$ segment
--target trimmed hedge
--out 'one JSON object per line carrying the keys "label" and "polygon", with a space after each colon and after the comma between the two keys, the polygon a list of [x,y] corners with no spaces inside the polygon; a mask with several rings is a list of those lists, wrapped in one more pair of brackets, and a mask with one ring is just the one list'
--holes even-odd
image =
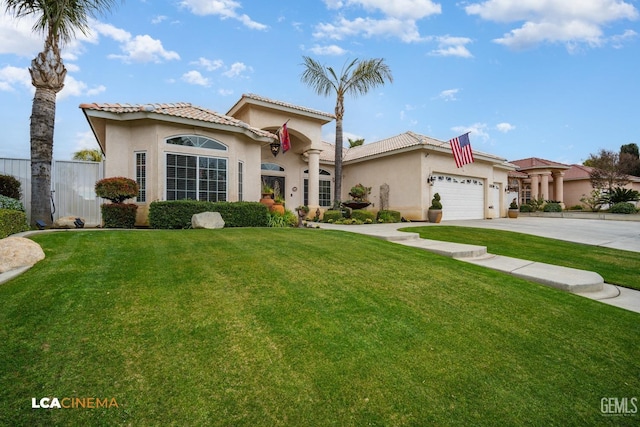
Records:
{"label": "trimmed hedge", "polygon": [[343,214],[341,210],[328,210],[324,212],[323,218],[323,222],[334,222],[344,218]]}
{"label": "trimmed hedge", "polygon": [[112,203],[110,204],[101,204],[101,210],[105,229],[106,228],[134,228],[135,224],[137,210],[138,206],[134,204],[116,203]]}
{"label": "trimmed hedge", "polygon": [[0,195],[0,209],[4,209],[15,210],[25,212],[25,209],[22,203],[18,200],[14,198],[9,197],[2,195]]}
{"label": "trimmed hedge", "polygon": [[162,201],[152,202],[150,206],[149,221],[151,227],[159,229],[185,229],[191,227],[191,219],[194,214],[205,212],[219,212],[225,222],[225,227],[268,227],[267,207],[261,203],[255,202],[213,202],[189,200],[182,200],[180,201]]}
{"label": "trimmed hedge", "polygon": [[634,205],[632,203],[628,202],[621,202],[615,204],[610,208],[609,212],[613,213],[624,214],[634,214],[636,213],[636,209]]}
{"label": "trimmed hedge", "polygon": [[560,203],[554,202],[549,202],[543,206],[543,212],[562,212],[562,208]]}
{"label": "trimmed hedge", "polygon": [[359,209],[354,209],[351,213],[351,218],[354,219],[362,221],[363,223],[368,221],[369,220],[370,222],[374,222],[376,218],[376,214],[373,212],[365,210]]}
{"label": "trimmed hedge", "polygon": [[383,223],[396,223],[401,222],[402,219],[401,214],[399,211],[391,210],[382,210],[378,212],[377,217],[377,221]]}
{"label": "trimmed hedge", "polygon": [[26,213],[18,210],[0,209],[0,238],[4,238],[10,235],[21,232],[26,231],[30,229],[27,223]]}

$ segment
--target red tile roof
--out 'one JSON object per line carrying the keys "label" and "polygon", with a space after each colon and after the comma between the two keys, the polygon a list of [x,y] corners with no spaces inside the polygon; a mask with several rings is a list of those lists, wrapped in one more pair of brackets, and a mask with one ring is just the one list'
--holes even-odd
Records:
{"label": "red tile roof", "polygon": [[517,165],[520,170],[532,169],[537,168],[552,168],[569,169],[571,166],[564,164],[534,157],[529,158],[512,161],[510,163]]}
{"label": "red tile roof", "polygon": [[229,110],[226,114],[231,114],[243,103],[249,101],[255,101],[281,107],[288,109],[318,116],[325,118],[327,123],[336,118],[333,114],[328,113],[317,110],[272,99],[249,93],[250,94],[243,94],[241,98]]}
{"label": "red tile roof", "polygon": [[244,129],[260,137],[264,137],[273,139],[277,139],[277,136],[267,131],[251,127],[246,123],[232,117],[218,113],[214,111],[193,105],[189,103],[166,103],[144,104],[114,104],[104,103],[102,104],[93,103],[89,104],[81,104],[80,108],[84,110],[98,111],[117,114],[142,113],[163,115],[200,121],[204,122],[236,127]]}

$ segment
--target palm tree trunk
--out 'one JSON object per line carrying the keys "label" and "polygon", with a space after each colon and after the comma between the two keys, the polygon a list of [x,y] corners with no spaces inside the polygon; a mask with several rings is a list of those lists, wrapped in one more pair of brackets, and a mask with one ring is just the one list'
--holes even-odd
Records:
{"label": "palm tree trunk", "polygon": [[48,224],[50,223],[52,214],[50,198],[51,194],[51,173],[54,129],[56,102],[56,92],[50,89],[42,88],[36,88],[32,109],[30,130],[31,138],[31,177],[32,181],[31,194],[31,224],[35,225],[35,220],[41,220]]}
{"label": "palm tree trunk", "polygon": [[335,110],[336,122],[335,149],[335,157],[334,159],[335,167],[334,196],[334,209],[339,209],[341,203],[342,181],[343,130],[344,102],[344,97],[338,94]]}
{"label": "palm tree trunk", "polygon": [[66,72],[55,38],[48,37],[43,51],[32,61],[30,71],[33,85],[36,89],[33,101],[30,128],[31,162],[31,223],[33,226],[38,219],[48,224],[52,221],[51,198],[51,172],[54,134],[56,103],[56,94],[63,88]]}

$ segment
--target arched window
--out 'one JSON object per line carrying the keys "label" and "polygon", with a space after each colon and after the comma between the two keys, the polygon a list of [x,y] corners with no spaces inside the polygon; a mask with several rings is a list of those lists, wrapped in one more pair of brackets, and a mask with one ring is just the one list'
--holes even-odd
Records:
{"label": "arched window", "polygon": [[284,172],[285,170],[284,168],[276,164],[272,163],[266,163],[266,162],[261,164],[261,169],[265,171],[269,171]]}
{"label": "arched window", "polygon": [[165,141],[169,144],[190,147],[205,148],[215,150],[226,151],[228,150],[227,146],[220,142],[206,137],[194,135],[187,135],[183,136],[179,136],[170,138]]}

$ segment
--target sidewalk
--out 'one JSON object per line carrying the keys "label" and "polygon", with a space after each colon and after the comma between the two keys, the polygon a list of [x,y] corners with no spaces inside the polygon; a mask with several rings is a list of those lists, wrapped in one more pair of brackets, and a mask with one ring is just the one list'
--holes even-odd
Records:
{"label": "sidewalk", "polygon": [[[624,309],[640,313],[640,291],[619,287],[605,283],[599,273],[486,253],[486,247],[423,239],[416,233],[398,231],[398,228],[404,228],[429,225],[438,226],[430,223],[407,223],[356,225],[336,225],[323,223],[320,228],[352,232],[367,235],[396,243],[418,248],[466,262],[504,272],[514,276],[566,291]],[[622,228],[614,225],[614,231],[608,230],[606,224],[595,224],[596,221],[559,219],[562,223],[555,219],[553,223],[541,222],[549,219],[529,218],[525,221],[515,220],[451,221],[442,224],[449,225],[504,229],[572,241],[579,239],[581,243],[612,247],[622,246],[627,250],[634,248],[640,253],[640,239],[629,235],[628,229],[621,233]],[[568,223],[564,221],[580,221],[580,223]],[[590,230],[585,234],[585,228]]]}

